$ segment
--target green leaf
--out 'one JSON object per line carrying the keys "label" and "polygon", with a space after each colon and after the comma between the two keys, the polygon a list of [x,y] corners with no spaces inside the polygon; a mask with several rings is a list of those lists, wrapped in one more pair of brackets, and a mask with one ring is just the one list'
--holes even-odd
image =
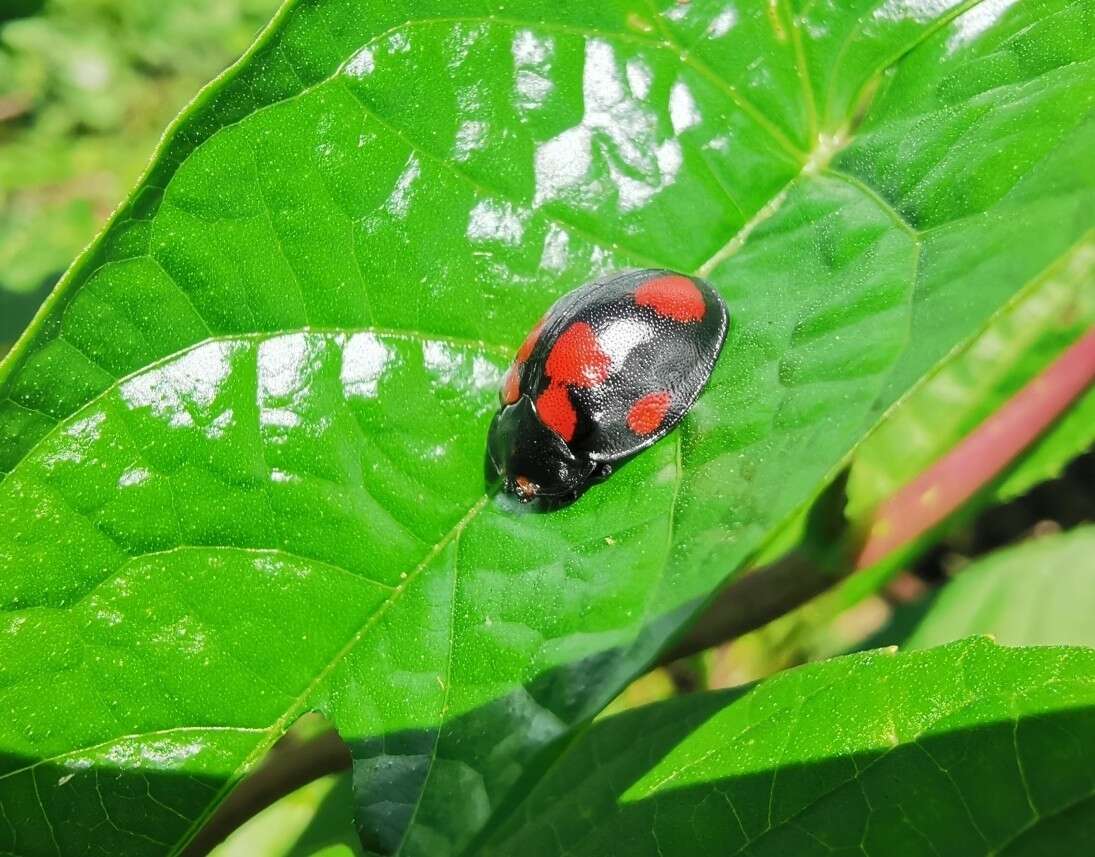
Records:
{"label": "green leaf", "polygon": [[887,650],[844,657],[792,670],[745,690],[681,697],[595,723],[530,795],[521,814],[496,834],[480,852],[487,855],[660,855],[732,854],[767,855],[971,855],[1068,854],[1085,842],[1095,818],[1095,652],[1084,649],[1006,649],[977,638],[924,652],[895,655]]}
{"label": "green leaf", "polygon": [[1019,497],[1041,482],[1057,478],[1063,473],[1065,468],[1074,458],[1095,447],[1095,388],[1091,388],[1080,397],[1060,418],[1008,471],[994,490],[995,496],[1003,501]]}
{"label": "green leaf", "polygon": [[[866,518],[877,505],[934,463],[1028,383],[1095,325],[1095,244],[1083,244],[1064,257],[1058,265],[1030,283],[1014,302],[1002,310],[973,342],[905,400],[890,419],[859,448],[851,471],[847,513],[854,518]],[[1078,427],[1071,418],[1067,428],[1054,426],[1040,465],[1032,465],[1023,481],[1028,487],[1035,473],[1054,475],[1077,451]]]}
{"label": "green leaf", "polygon": [[[319,0],[287,4],[251,52],[181,115],[132,198],[68,274],[0,371],[0,685],[3,698],[0,849],[79,855],[93,847],[127,855],[178,850],[231,786],[303,711],[322,710],[354,751],[358,827],[367,850],[431,855],[457,852],[540,771],[572,731],[611,699],[729,576],[820,491],[891,404],[1029,283],[1086,240],[1095,191],[1092,40],[1083,3],[1043,0],[1007,7],[948,2],[873,15],[874,4],[758,5],[735,13],[719,2],[608,3]],[[483,444],[500,374],[527,329],[555,297],[609,268],[650,264],[706,273],[732,306],[735,326],[708,389],[680,429],[563,512],[539,516],[483,491]]]}
{"label": "green leaf", "polygon": [[349,808],[352,804],[351,776],[346,772],[326,776],[309,783],[277,801],[249,820],[211,852],[210,857],[347,857],[358,857],[362,853],[350,821]]}
{"label": "green leaf", "polygon": [[948,583],[909,636],[906,645],[915,648],[927,648],[972,634],[990,634],[1000,643],[1017,646],[1061,644],[1095,646],[1095,626],[1090,619],[1095,613],[1095,525],[1062,534],[1043,537],[994,553],[962,570],[952,582]]}

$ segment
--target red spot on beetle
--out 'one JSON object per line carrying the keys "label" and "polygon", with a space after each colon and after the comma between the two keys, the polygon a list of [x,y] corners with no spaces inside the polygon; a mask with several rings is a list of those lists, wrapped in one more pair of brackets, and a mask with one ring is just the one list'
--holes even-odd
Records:
{"label": "red spot on beetle", "polygon": [[539,338],[543,325],[543,319],[534,326],[528,334],[517,352],[516,358],[518,362],[522,362],[527,361],[533,350]]}
{"label": "red spot on beetle", "polygon": [[510,405],[514,403],[518,400],[520,393],[520,375],[524,364],[519,362],[510,366],[503,379],[501,390],[501,400],[504,405]]}
{"label": "red spot on beetle", "polygon": [[667,391],[658,391],[646,395],[637,400],[630,409],[627,416],[628,427],[636,434],[642,436],[648,435],[657,430],[664,420],[671,400],[671,394]]}
{"label": "red spot on beetle", "polygon": [[571,401],[567,390],[561,384],[551,383],[540,395],[537,399],[536,404],[537,411],[541,420],[546,426],[554,431],[568,443],[573,439],[577,423],[577,413]]}
{"label": "red spot on beetle", "polygon": [[635,301],[637,305],[647,307],[662,316],[684,323],[702,320],[706,310],[703,295],[693,281],[686,277],[678,275],[666,275],[649,280],[638,287],[635,293]]}
{"label": "red spot on beetle", "polygon": [[545,365],[547,373],[554,383],[592,389],[602,383],[608,375],[611,368],[611,358],[601,350],[592,327],[587,322],[576,322],[564,331],[552,347]]}

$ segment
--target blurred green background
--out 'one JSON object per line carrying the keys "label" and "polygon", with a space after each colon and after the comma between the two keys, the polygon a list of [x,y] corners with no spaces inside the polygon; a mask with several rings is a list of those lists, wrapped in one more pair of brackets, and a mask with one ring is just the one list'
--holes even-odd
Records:
{"label": "blurred green background", "polygon": [[0,0],[0,355],[7,350],[77,253],[89,242],[144,169],[165,127],[195,93],[241,54],[278,5],[278,0]]}

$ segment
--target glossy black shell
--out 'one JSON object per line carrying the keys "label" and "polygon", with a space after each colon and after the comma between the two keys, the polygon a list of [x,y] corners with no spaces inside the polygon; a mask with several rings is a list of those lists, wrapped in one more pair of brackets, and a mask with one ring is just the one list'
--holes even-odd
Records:
{"label": "glossy black shell", "polygon": [[[518,479],[536,485],[535,497],[576,497],[589,483],[609,474],[614,466],[661,439],[679,423],[706,385],[726,337],[729,321],[724,301],[708,283],[688,276],[703,297],[704,311],[700,320],[680,321],[636,302],[636,290],[653,279],[684,276],[662,269],[629,270],[587,284],[561,297],[544,316],[537,342],[525,361],[514,366],[521,370],[518,401],[502,407],[492,423],[488,444],[490,458],[506,489],[526,500],[533,498],[516,484]],[[578,421],[569,443],[541,422],[534,403],[552,382],[546,369],[550,355],[561,335],[579,321],[590,325],[600,350],[611,358],[611,369],[598,385],[566,387]],[[629,426],[628,413],[640,398],[661,391],[670,392],[668,409],[657,430],[640,435]]]}

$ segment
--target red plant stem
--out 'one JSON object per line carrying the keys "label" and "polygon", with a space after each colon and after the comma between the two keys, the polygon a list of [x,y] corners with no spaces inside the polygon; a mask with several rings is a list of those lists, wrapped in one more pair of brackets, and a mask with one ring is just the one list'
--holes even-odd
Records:
{"label": "red plant stem", "polygon": [[942,458],[880,505],[855,565],[858,570],[869,567],[896,549],[907,544],[941,522],[1009,464],[1049,426],[1095,379],[1095,327],[1085,335]]}

